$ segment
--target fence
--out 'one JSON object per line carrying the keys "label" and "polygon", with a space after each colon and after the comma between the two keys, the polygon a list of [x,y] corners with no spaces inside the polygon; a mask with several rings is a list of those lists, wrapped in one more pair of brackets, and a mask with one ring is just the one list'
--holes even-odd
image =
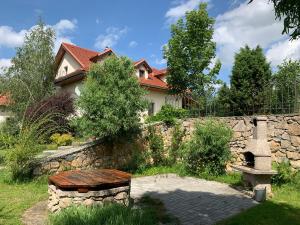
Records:
{"label": "fence", "polygon": [[233,98],[227,101],[220,102],[218,93],[214,93],[208,97],[204,98],[196,98],[186,94],[179,96],[182,98],[183,108],[187,109],[190,117],[209,116],[238,116],[260,114],[285,114],[300,113],[300,80],[298,76],[298,79],[288,80],[279,84],[274,81],[265,87],[263,92],[259,92],[255,93],[250,97],[241,101],[240,102]]}

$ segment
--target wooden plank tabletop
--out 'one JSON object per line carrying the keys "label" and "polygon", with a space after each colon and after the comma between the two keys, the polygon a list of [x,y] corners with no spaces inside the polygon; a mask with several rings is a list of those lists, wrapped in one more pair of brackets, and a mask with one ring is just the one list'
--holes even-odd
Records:
{"label": "wooden plank tabletop", "polygon": [[129,184],[131,179],[131,174],[121,171],[114,169],[99,169],[97,170],[74,170],[61,172],[55,175],[49,177],[49,184],[52,184],[62,189],[69,189],[86,190],[98,188],[99,189],[108,187],[111,188]]}

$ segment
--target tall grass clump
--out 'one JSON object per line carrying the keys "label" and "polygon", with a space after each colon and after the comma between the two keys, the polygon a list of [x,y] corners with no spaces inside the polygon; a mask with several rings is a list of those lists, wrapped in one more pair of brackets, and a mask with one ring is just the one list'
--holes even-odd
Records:
{"label": "tall grass clump", "polygon": [[50,135],[55,132],[58,128],[55,118],[58,117],[56,113],[49,112],[38,115],[38,117],[34,117],[34,119],[24,117],[20,124],[20,129],[17,135],[13,135],[7,134],[3,132],[0,133],[0,140],[6,147],[7,151],[5,159],[5,163],[10,173],[10,178],[14,181],[23,181],[30,178],[32,174],[33,166],[35,157],[42,149],[41,145],[45,143]]}
{"label": "tall grass clump", "polygon": [[231,155],[230,152],[229,143],[232,137],[232,131],[227,125],[222,122],[215,120],[208,120],[201,123],[196,124],[195,130],[190,141],[185,145],[184,150],[184,165],[187,171],[193,174],[198,175],[204,174],[211,175],[220,175],[225,173],[226,164],[230,159]]}
{"label": "tall grass clump", "polygon": [[91,207],[81,206],[77,207],[73,206],[66,209],[57,214],[51,215],[49,219],[49,224],[52,225],[115,225],[157,225],[158,221],[153,211],[139,208],[135,209],[117,204],[108,204],[103,207],[99,206],[95,206]]}

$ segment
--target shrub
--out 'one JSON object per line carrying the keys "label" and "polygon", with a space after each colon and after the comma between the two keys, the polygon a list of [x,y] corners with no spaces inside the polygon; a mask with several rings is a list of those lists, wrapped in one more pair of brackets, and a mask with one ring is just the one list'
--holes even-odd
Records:
{"label": "shrub", "polygon": [[[70,131],[71,129],[69,125],[69,122],[68,117],[73,114],[75,113],[74,106],[73,101],[74,103],[74,99],[72,98],[70,93],[67,93],[63,92],[65,93],[60,93],[52,96],[35,104],[30,106],[26,111],[25,115],[25,119],[29,121],[34,121],[36,120],[43,115],[50,113],[56,116],[53,116],[53,118],[56,122],[57,126],[57,130],[60,132]],[[49,126],[46,123],[45,126]]]}
{"label": "shrub", "polygon": [[212,175],[222,175],[225,171],[225,167],[227,162],[230,158],[230,153],[229,142],[232,136],[232,131],[228,126],[221,122],[214,120],[208,120],[201,123],[196,124],[195,130],[191,139],[185,146],[184,153],[184,162],[185,166],[188,171],[197,175],[201,175],[201,173]]}
{"label": "shrub", "polygon": [[55,133],[51,135],[50,140],[58,146],[64,146],[71,145],[74,138],[73,138],[71,134],[66,134],[68,133],[63,134]]}
{"label": "shrub", "polygon": [[171,145],[169,149],[169,163],[174,164],[180,158],[182,146],[183,146],[183,139],[185,135],[185,130],[183,130],[179,124],[176,124],[173,129],[172,132]]}
{"label": "shrub", "polygon": [[177,108],[176,108],[171,105],[167,105],[169,104],[162,106],[161,110],[155,115],[153,116],[149,116],[146,120],[147,123],[154,122],[163,121],[165,124],[170,125],[174,125],[176,121],[176,119],[180,119],[185,117],[187,116],[187,112],[185,109]]}
{"label": "shrub", "polygon": [[150,156],[153,161],[153,165],[156,166],[161,165],[165,163],[164,149],[164,145],[162,135],[156,131],[155,127],[151,126],[149,126],[148,129],[148,142],[149,146]]}
{"label": "shrub", "polygon": [[286,160],[279,163],[277,163],[273,164],[277,173],[277,174],[273,176],[271,181],[272,181],[273,184],[280,185],[287,183],[291,183],[292,182],[294,177],[295,177],[295,173],[292,170],[291,165],[290,167],[290,162],[287,160]]}
{"label": "shrub", "polygon": [[148,103],[144,99],[145,91],[139,84],[136,76],[134,76],[135,70],[133,64],[128,58],[122,57],[115,57],[113,56],[108,58],[101,64],[93,64],[88,72],[86,81],[85,81],[79,98],[77,104],[81,111],[81,116],[75,119],[74,122],[75,127],[85,136],[91,136],[105,140],[111,141],[111,140],[126,136],[129,138],[136,134],[139,130],[140,126],[140,112],[144,111]]}
{"label": "shrub", "polygon": [[84,224],[93,225],[158,225],[158,219],[153,210],[137,208],[135,209],[117,204],[110,204],[103,206],[95,206],[91,207],[81,206],[77,207],[75,206],[65,209],[59,213],[50,216],[50,225],[86,225]]}

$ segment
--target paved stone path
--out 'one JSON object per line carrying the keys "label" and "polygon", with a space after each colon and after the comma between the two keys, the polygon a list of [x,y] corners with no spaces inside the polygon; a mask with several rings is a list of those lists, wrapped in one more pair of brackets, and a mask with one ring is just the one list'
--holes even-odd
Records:
{"label": "paved stone path", "polygon": [[[181,221],[182,225],[210,225],[215,223],[220,220],[224,219],[255,205],[257,203],[240,192],[227,185],[222,183],[187,177],[182,178],[174,174],[165,174],[167,175],[162,175],[134,178],[131,182],[131,198],[138,199],[145,195],[150,195],[151,197],[158,198],[163,201],[167,210]],[[45,225],[47,220],[47,201],[38,203],[26,211],[22,217],[23,224],[28,225]]]}
{"label": "paved stone path", "polygon": [[182,178],[173,174],[166,174],[132,179],[131,194],[132,198],[137,199],[145,195],[149,195],[152,197],[161,199],[164,203],[168,211],[179,219],[183,225],[209,225],[231,216],[257,204],[256,202],[228,185],[221,183],[188,177]]}

